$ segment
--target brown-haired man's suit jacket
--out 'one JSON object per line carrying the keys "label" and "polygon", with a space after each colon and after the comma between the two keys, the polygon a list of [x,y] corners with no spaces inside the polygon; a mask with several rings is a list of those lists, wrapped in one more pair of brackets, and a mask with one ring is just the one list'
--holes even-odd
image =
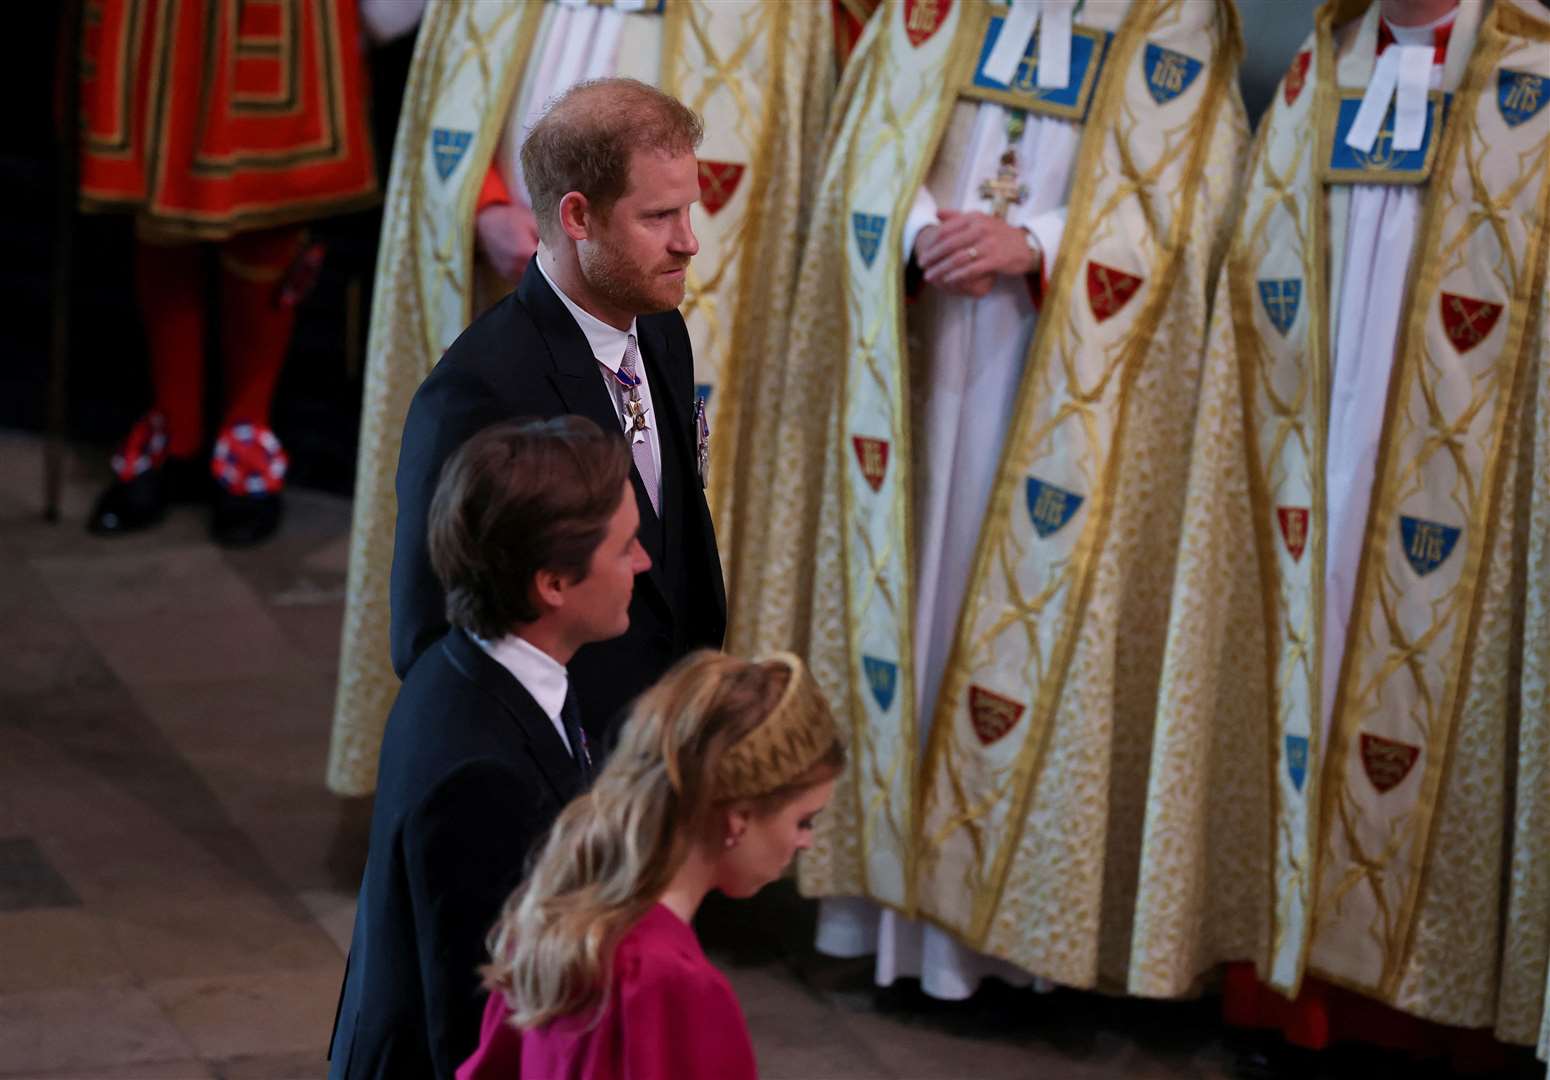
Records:
{"label": "brown-haired man's suit jacket", "polygon": [[[461,333],[417,392],[407,415],[397,475],[398,513],[391,584],[391,647],[394,667],[404,682],[385,731],[367,866],[331,1050],[330,1078],[445,1077],[476,1048],[483,997],[478,990],[484,938],[507,892],[519,882],[529,848],[581,786],[552,727],[518,682],[459,630],[448,630],[443,592],[430,567],[426,531],[430,503],[444,463],[469,437],[497,421],[568,414],[587,416],[605,430],[620,430],[619,417],[598,363],[581,329],[533,262],[516,289]],[[641,518],[640,537],[653,565],[635,580],[628,631],[619,638],[582,647],[568,665],[572,700],[595,752],[610,745],[626,704],[683,655],[698,647],[720,648],[727,622],[725,592],[710,514],[697,474],[692,418],[693,368],[690,340],[677,310],[637,319],[638,342],[649,381],[660,441],[662,514],[656,515],[635,471],[631,474]]]}
{"label": "brown-haired man's suit jacket", "polygon": [[[430,503],[443,463],[466,439],[495,421],[574,414],[586,416],[605,430],[619,430],[620,419],[601,370],[582,331],[533,260],[516,290],[471,324],[452,345],[414,396],[407,416],[396,480],[398,508],[391,582],[391,645],[393,666],[402,679],[426,648],[446,631],[444,595],[430,567],[425,529]],[[633,467],[632,476],[641,517],[640,538],[653,566],[636,580],[628,631],[620,638],[583,647],[569,665],[583,723],[594,745],[611,745],[612,726],[626,704],[692,648],[722,646],[726,623],[726,597],[711,517],[697,473],[695,435],[692,429],[693,357],[683,317],[675,310],[637,318],[638,341],[650,385],[661,453],[661,516],[656,515]]]}

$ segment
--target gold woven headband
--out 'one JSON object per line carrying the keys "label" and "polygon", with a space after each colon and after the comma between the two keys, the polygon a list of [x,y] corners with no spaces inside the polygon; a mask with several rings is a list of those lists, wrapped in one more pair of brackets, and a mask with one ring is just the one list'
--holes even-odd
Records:
{"label": "gold woven headband", "polygon": [[829,705],[800,658],[784,651],[767,657],[763,662],[783,664],[792,673],[779,701],[764,722],[729,749],[718,765],[714,797],[717,801],[761,796],[777,790],[807,773],[830,749],[839,737]]}

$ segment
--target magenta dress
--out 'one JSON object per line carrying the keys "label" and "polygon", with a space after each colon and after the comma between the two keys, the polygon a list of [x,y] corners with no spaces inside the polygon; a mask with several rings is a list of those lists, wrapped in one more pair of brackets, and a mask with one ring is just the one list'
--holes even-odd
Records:
{"label": "magenta dress", "polygon": [[595,1026],[589,1026],[590,1015],[564,1017],[527,1032],[518,1032],[508,1024],[509,1010],[501,993],[491,994],[482,1020],[480,1046],[458,1070],[457,1080],[757,1080],[756,1063],[744,1016],[728,981],[705,957],[691,928],[658,903],[621,939],[616,953],[612,985],[602,1017]]}

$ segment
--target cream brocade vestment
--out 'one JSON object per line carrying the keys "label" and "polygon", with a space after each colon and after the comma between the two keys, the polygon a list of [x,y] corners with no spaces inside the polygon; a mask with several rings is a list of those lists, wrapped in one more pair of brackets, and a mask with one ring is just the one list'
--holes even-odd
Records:
{"label": "cream brocade vestment", "polygon": [[[499,297],[474,251],[474,210],[481,183],[502,145],[500,166],[509,175],[521,124],[511,121],[555,93],[535,84],[537,69],[628,74],[654,81],[704,116],[705,140],[699,150],[702,197],[692,220],[701,248],[690,269],[683,311],[695,353],[697,392],[706,399],[712,432],[709,495],[731,596],[736,596],[743,531],[733,494],[757,490],[747,477],[748,462],[774,453],[741,418],[762,405],[756,380],[767,358],[781,356],[790,319],[789,303],[834,81],[833,32],[829,5],[693,0],[617,5],[617,12],[550,2],[514,4],[443,0],[427,6],[410,76],[389,180],[370,328],[341,664],[328,773],[329,788],[353,796],[373,791],[383,724],[399,685],[389,659],[389,581],[396,513],[394,479],[404,418],[414,392],[444,351],[486,303]],[[580,57],[571,54],[607,48],[612,58]],[[597,36],[582,41],[577,28],[597,25]],[[604,19],[621,20],[606,41],[602,29]]]}
{"label": "cream brocade vestment", "polygon": [[[1266,117],[1250,164],[1243,209],[1219,286],[1205,367],[1158,713],[1133,968],[1198,973],[1223,960],[1254,958],[1261,978],[1291,995],[1306,971],[1435,1022],[1494,1029],[1500,1039],[1530,1045],[1540,1039],[1550,941],[1550,338],[1545,317],[1550,218],[1550,12],[1535,0],[1463,1],[1421,151],[1395,150],[1393,112],[1370,152],[1351,151],[1344,140],[1376,53],[1377,3],[1338,0],[1325,6]],[[1337,264],[1350,216],[1350,184],[1423,183],[1414,257],[1383,271],[1405,276],[1405,299],[1386,398],[1370,402],[1383,424],[1341,666],[1324,671],[1326,476]],[[1329,743],[1324,745],[1320,706],[1326,680],[1335,679]]]}
{"label": "cream brocade vestment", "polygon": [[1126,978],[1128,930],[1171,561],[1177,538],[1208,297],[1247,133],[1235,86],[1240,44],[1233,5],[1166,0],[1133,5],[1112,33],[1086,28],[1093,76],[1073,114],[1084,121],[1065,229],[1026,366],[925,755],[918,755],[914,672],[914,427],[926,386],[912,385],[904,316],[902,227],[960,95],[979,72],[988,34],[1007,10],[977,0],[909,1],[879,8],[848,67],[795,303],[800,313],[776,400],[778,463],[767,462],[760,568],[767,584],[734,630],[734,649],[797,644],[848,723],[852,757],[800,873],[809,895],[860,896],[938,923],[970,946],[1071,986]]}

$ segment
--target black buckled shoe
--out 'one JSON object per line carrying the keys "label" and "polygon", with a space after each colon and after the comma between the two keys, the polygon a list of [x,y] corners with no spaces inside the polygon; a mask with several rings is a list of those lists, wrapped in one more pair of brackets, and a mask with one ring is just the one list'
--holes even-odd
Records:
{"label": "black buckled shoe", "polygon": [[88,532],[102,536],[121,535],[141,530],[158,523],[164,517],[168,501],[166,479],[161,468],[150,468],[128,481],[116,480],[99,496],[87,520]]}
{"label": "black buckled shoe", "polygon": [[211,522],[211,536],[219,544],[229,547],[249,546],[263,541],[275,532],[281,520],[283,505],[281,497],[278,493],[238,495],[221,488],[215,497]]}
{"label": "black buckled shoe", "polygon": [[98,498],[87,520],[88,532],[104,536],[121,535],[141,530],[159,523],[170,504],[204,504],[210,501],[214,483],[203,461],[197,458],[167,458],[160,464],[144,470],[130,480],[116,479]]}

